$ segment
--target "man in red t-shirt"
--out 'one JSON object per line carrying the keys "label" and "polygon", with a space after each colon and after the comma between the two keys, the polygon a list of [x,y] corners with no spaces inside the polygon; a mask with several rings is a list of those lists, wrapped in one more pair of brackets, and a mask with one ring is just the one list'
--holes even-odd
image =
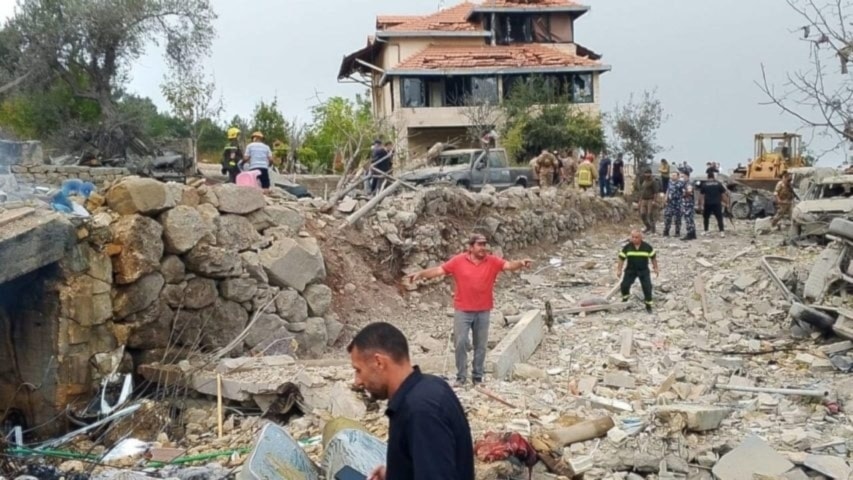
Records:
{"label": "man in red t-shirt", "polygon": [[457,385],[464,385],[467,377],[467,349],[468,331],[472,330],[474,349],[473,372],[472,378],[475,385],[483,381],[485,360],[491,311],[494,305],[494,285],[499,274],[503,271],[516,271],[529,266],[533,262],[529,259],[509,261],[489,253],[488,241],[484,235],[476,234],[469,239],[468,250],[453,257],[441,266],[430,268],[408,276],[408,280],[413,283],[421,279],[430,279],[446,276],[453,276],[456,284],[454,299],[455,319],[454,323],[455,355],[457,371]]}

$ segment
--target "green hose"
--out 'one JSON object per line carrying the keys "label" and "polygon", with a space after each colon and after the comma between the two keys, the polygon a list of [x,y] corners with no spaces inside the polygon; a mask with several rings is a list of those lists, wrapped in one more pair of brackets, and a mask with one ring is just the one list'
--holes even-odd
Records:
{"label": "green hose", "polygon": [[251,452],[252,448],[240,448],[219,452],[215,452],[195,455],[176,458],[169,462],[151,462],[147,464],[147,466],[157,468],[167,465],[178,465],[212,459],[226,456],[230,456],[235,453],[244,454]]}
{"label": "green hose", "polygon": [[[98,462],[102,459],[96,455],[87,455],[74,452],[58,450],[38,450],[21,447],[14,447],[7,450],[9,453],[15,455],[35,455],[74,460],[82,460]],[[176,458],[169,462],[150,462],[147,466],[156,467],[162,467],[168,465],[177,465],[233,455],[234,453],[243,454],[251,452],[251,448],[239,448],[220,452],[214,452]]]}

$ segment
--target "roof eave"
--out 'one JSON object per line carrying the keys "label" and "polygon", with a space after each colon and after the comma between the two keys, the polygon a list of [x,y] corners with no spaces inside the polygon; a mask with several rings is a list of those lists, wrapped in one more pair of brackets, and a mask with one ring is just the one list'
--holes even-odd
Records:
{"label": "roof eave", "polygon": [[540,12],[547,13],[577,13],[579,16],[589,11],[591,7],[582,5],[570,6],[539,6],[517,7],[518,6],[508,7],[480,5],[472,9],[471,15],[478,13],[536,13]]}
{"label": "roof eave", "polygon": [[411,38],[418,37],[464,37],[487,38],[492,36],[491,31],[446,31],[434,30],[412,31],[377,31],[375,35],[379,38],[402,37],[407,37]]}
{"label": "roof eave", "polygon": [[572,66],[550,67],[506,67],[484,68],[466,68],[444,69],[395,69],[387,71],[387,75],[392,76],[437,76],[460,75],[479,75],[498,74],[549,73],[593,72],[605,73],[612,70],[611,65],[597,65],[593,66]]}
{"label": "roof eave", "polygon": [[356,62],[356,59],[360,59],[364,60],[363,56],[368,54],[375,55],[381,48],[381,44],[378,42],[373,42],[355,52],[344,56],[339,71],[338,80],[342,80],[350,77],[356,72],[366,73],[367,69]]}

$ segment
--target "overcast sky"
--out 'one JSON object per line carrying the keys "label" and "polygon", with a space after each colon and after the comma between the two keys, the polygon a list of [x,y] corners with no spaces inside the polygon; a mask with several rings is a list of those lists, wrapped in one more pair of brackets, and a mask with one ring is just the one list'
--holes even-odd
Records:
{"label": "overcast sky", "polygon": [[[801,127],[797,120],[780,114],[774,107],[758,105],[765,99],[755,83],[761,77],[760,64],[765,63],[774,82],[783,83],[785,72],[808,61],[808,46],[793,33],[804,21],[781,0],[719,0],[709,1],[661,0],[587,0],[592,9],[576,23],[576,41],[604,55],[602,60],[614,69],[602,79],[602,109],[606,112],[636,93],[655,88],[670,118],[660,131],[660,142],[667,149],[662,155],[672,160],[687,160],[696,166],[712,159],[730,168],[752,155],[752,135],[760,131],[793,131]],[[225,120],[236,114],[249,115],[258,100],[277,98],[286,117],[306,120],[318,94],[322,99],[335,95],[352,96],[364,89],[359,85],[337,83],[336,76],[343,56],[365,45],[367,35],[373,33],[376,14],[424,14],[436,11],[439,0],[252,0],[248,2],[212,0],[219,17],[212,55],[206,64],[214,75],[226,103]],[[153,51],[134,66],[130,88],[164,106],[159,90],[165,67],[158,52]],[[13,0],[0,0],[0,15],[11,13]],[[839,154],[823,161],[834,163],[840,159]]]}

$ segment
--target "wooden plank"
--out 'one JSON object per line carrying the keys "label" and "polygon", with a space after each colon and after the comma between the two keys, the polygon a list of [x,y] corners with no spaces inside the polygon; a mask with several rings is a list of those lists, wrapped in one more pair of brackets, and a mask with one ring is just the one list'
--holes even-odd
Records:
{"label": "wooden plank", "polygon": [[594,305],[583,307],[578,307],[559,310],[552,312],[556,315],[588,313],[611,310],[622,308],[626,308],[632,304],[629,302],[622,302],[618,303],[615,303],[599,305]]}
{"label": "wooden plank", "polygon": [[36,211],[32,208],[26,207],[27,208],[22,208],[8,211],[0,214],[0,227],[4,226],[11,223],[26,217],[34,213]]}
{"label": "wooden plank", "polygon": [[504,380],[509,378],[514,366],[527,360],[536,350],[544,337],[546,329],[545,319],[540,310],[535,310],[524,313],[522,318],[504,338],[487,354],[486,363],[487,370],[497,379]]}

